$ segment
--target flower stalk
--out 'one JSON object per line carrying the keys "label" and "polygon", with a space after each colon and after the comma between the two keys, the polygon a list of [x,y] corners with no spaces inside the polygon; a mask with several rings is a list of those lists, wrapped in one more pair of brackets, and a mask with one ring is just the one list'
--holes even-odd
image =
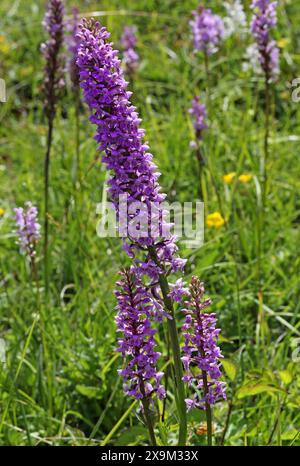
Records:
{"label": "flower stalk", "polygon": [[203,131],[209,128],[206,122],[207,117],[207,113],[205,105],[201,104],[199,96],[195,96],[192,101],[192,105],[189,112],[193,120],[193,124],[195,137],[195,140],[191,141],[190,146],[195,152],[198,164],[199,170],[199,179],[197,184],[199,187],[199,194],[201,199],[203,198],[202,187],[202,174],[205,162],[201,147],[201,143],[203,138]]}
{"label": "flower stalk", "polygon": [[165,307],[171,318],[168,319],[168,327],[174,364],[175,382],[178,396],[177,399],[177,406],[180,423],[179,428],[179,434],[178,445],[182,446],[186,445],[187,433],[187,421],[185,401],[185,388],[182,380],[183,376],[183,372],[180,347],[176,323],[172,301],[169,296],[170,290],[166,275],[160,275],[159,280],[164,302]]}
{"label": "flower stalk", "polygon": [[270,37],[271,29],[275,27],[277,22],[277,17],[276,13],[277,1],[265,0],[253,0],[251,6],[253,10],[253,17],[251,26],[251,30],[253,35],[258,53],[258,58],[261,69],[264,75],[265,85],[265,125],[264,148],[260,169],[261,173],[261,179],[263,188],[262,199],[262,205],[265,209],[267,194],[267,183],[269,151],[270,118],[271,104],[270,85],[279,72],[279,50],[275,41]]}
{"label": "flower stalk", "polygon": [[46,43],[42,44],[41,49],[45,62],[43,91],[44,97],[44,110],[48,121],[47,144],[44,163],[44,262],[45,292],[47,298],[49,287],[49,199],[50,175],[50,163],[53,134],[53,126],[56,113],[56,106],[61,90],[64,86],[63,71],[63,57],[61,53],[61,49],[63,44],[64,30],[63,20],[64,16],[64,6],[62,0],[49,0],[47,6],[46,12],[43,24],[50,37]]}
{"label": "flower stalk", "polygon": [[267,0],[252,0],[253,15],[251,29],[255,42],[260,69],[264,76],[265,92],[265,124],[264,145],[260,163],[260,175],[262,190],[261,200],[259,200],[259,212],[257,226],[258,234],[257,257],[257,271],[258,293],[259,306],[258,321],[262,343],[264,344],[264,325],[263,286],[263,274],[262,265],[263,243],[264,217],[266,212],[267,197],[268,193],[269,149],[270,125],[271,99],[271,83],[279,73],[279,50],[275,42],[271,37],[271,30],[277,25],[277,1]]}
{"label": "flower stalk", "polygon": [[[177,392],[176,402],[179,416],[179,432],[178,445],[183,446],[186,444],[187,436],[187,421],[185,399],[185,389],[183,381],[183,370],[181,358],[181,352],[174,311],[173,302],[170,296],[170,288],[167,277],[165,273],[161,273],[159,276],[159,283],[163,298],[164,306],[169,316],[168,321],[168,328],[173,359],[175,378],[175,384]],[[154,248],[149,248],[149,252],[154,262],[160,266],[159,260]]]}
{"label": "flower stalk", "polygon": [[81,106],[80,92],[79,71],[76,63],[79,44],[78,37],[77,37],[80,18],[80,13],[78,8],[74,7],[72,9],[72,15],[66,24],[66,29],[69,33],[66,38],[66,43],[67,41],[69,55],[68,60],[68,68],[71,87],[74,99],[75,115],[75,164],[74,162],[75,168],[74,172],[75,184],[78,182],[80,187],[81,182],[80,139],[80,104]]}

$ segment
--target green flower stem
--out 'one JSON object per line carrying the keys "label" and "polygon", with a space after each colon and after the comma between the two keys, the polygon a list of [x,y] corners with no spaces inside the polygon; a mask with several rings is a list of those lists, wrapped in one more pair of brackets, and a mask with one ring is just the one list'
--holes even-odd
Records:
{"label": "green flower stem", "polygon": [[151,446],[155,446],[157,445],[155,435],[149,407],[149,401],[146,396],[142,399],[142,403],[144,411],[144,416],[147,426],[148,429]]}
{"label": "green flower stem", "polygon": [[46,303],[47,303],[49,288],[49,183],[50,161],[50,156],[52,143],[53,127],[53,119],[51,116],[49,119],[48,125],[47,146],[44,164],[44,269],[45,289]]}
{"label": "green flower stem", "polygon": [[[177,393],[176,401],[180,423],[178,445],[183,446],[186,444],[187,434],[187,422],[185,398],[185,389],[183,379],[183,372],[182,363],[180,355],[181,353],[173,306],[173,302],[169,295],[170,290],[167,278],[165,273],[159,275],[159,282],[163,297],[165,308],[171,318],[168,321],[168,325],[170,340],[174,363],[175,382]],[[155,263],[161,267],[155,249],[150,247],[149,249],[149,253]]]}
{"label": "green flower stem", "polygon": [[165,307],[172,318],[168,320],[168,324],[170,339],[174,362],[175,382],[178,394],[177,407],[180,420],[179,437],[178,445],[182,446],[186,445],[187,429],[186,406],[185,401],[185,391],[184,384],[182,380],[183,376],[182,362],[181,362],[179,341],[172,301],[169,296],[170,291],[167,279],[165,275],[160,275],[159,281],[163,296]]}
{"label": "green flower stem", "polygon": [[210,93],[211,85],[211,79],[209,65],[209,57],[207,51],[205,51],[204,54],[204,60],[206,79],[206,104],[208,111],[209,116],[210,116],[211,104],[211,91]]}
{"label": "green flower stem", "polygon": [[46,332],[46,328],[44,312],[39,289],[39,281],[36,264],[34,257],[32,257],[31,260],[32,275],[35,283],[36,288],[36,292],[37,306],[39,314],[39,323],[42,345],[45,364],[46,373],[48,385],[48,391],[47,396],[49,412],[50,417],[53,413],[52,390],[52,369],[51,358],[47,342]]}

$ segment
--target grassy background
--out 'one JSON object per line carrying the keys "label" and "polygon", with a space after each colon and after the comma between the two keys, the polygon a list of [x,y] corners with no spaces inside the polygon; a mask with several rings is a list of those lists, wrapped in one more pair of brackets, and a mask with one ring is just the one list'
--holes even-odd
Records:
{"label": "grassy background", "polygon": [[[59,106],[55,127],[51,169],[51,305],[47,308],[37,298],[37,286],[32,280],[29,265],[19,253],[13,230],[13,208],[30,200],[39,207],[41,222],[43,210],[43,162],[47,133],[41,98],[43,63],[39,48],[45,37],[41,23],[44,12],[44,1],[1,1],[0,77],[6,79],[9,102],[0,105],[0,207],[6,211],[0,218],[0,331],[2,354],[0,365],[0,444],[26,445],[137,444],[146,442],[147,436],[139,420],[137,405],[123,395],[121,384],[115,372],[121,363],[115,352],[115,301],[113,293],[117,272],[127,261],[118,239],[99,239],[96,234],[96,204],[102,200],[106,173],[97,158],[93,127],[89,124],[87,109],[82,109],[80,125],[80,153],[83,182],[79,191],[74,178],[75,117],[72,93],[68,91]],[[299,75],[300,7],[296,1],[280,1],[276,39],[289,39],[281,53],[281,74],[273,89],[271,142],[270,185],[263,238],[263,307],[259,312],[257,274],[257,227],[259,192],[259,162],[263,146],[264,122],[263,82],[242,69],[243,54],[250,38],[231,37],[211,60],[211,100],[210,129],[205,133],[204,148],[211,165],[204,178],[206,215],[220,209],[212,177],[222,200],[228,227],[205,230],[205,246],[196,250],[180,250],[188,259],[187,280],[195,273],[205,281],[207,293],[212,297],[222,331],[222,349],[226,359],[224,367],[229,403],[219,403],[214,411],[216,441],[220,440],[230,407],[231,412],[225,444],[231,445],[300,444],[300,367],[291,357],[300,334],[299,252],[300,186],[299,139],[299,104],[292,102],[289,82]],[[102,10],[101,22],[112,32],[112,39],[118,46],[123,26],[134,23],[138,28],[138,51],[141,57],[141,66],[131,87],[134,91],[133,101],[139,109],[151,148],[162,175],[161,182],[171,201],[191,201],[197,197],[199,184],[195,157],[189,146],[193,133],[187,110],[195,93],[204,96],[205,78],[203,59],[192,54],[188,21],[197,1],[104,0],[100,2],[76,1],[82,13]],[[168,399],[169,415],[160,427],[161,437],[174,443],[177,419],[171,392]],[[190,415],[189,436],[191,444],[202,444],[205,440],[197,431],[204,413],[195,412]],[[251,182],[224,186],[223,175],[231,171],[253,174]],[[45,318],[46,348],[44,352],[40,336],[40,310]],[[225,14],[222,3],[216,0],[208,3],[221,15]],[[42,279],[42,255],[40,250],[37,257],[38,274]],[[67,1],[68,12],[74,3]]]}

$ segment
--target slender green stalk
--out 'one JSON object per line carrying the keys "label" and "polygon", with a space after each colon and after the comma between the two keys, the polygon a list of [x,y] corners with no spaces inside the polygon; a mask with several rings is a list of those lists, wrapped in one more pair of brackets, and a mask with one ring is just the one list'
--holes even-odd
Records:
{"label": "slender green stalk", "polygon": [[[244,382],[244,360],[242,348],[243,342],[242,316],[241,302],[240,295],[240,272],[239,263],[236,251],[236,242],[231,243],[231,248],[234,261],[235,274],[236,278],[236,286],[237,308],[238,331],[239,342],[239,346],[241,353],[240,352],[241,370],[241,378]],[[235,208],[235,201],[232,206]],[[226,229],[228,226],[226,222]]]}
{"label": "slender green stalk", "polygon": [[208,446],[212,446],[212,410],[210,404],[206,402],[206,408],[205,413],[206,411],[207,429],[207,442]]}
{"label": "slender green stalk", "polygon": [[134,400],[127,410],[126,411],[117,422],[101,443],[101,446],[105,446],[113,436],[115,433],[120,427],[124,421],[129,415],[133,409],[137,404],[137,400]]}
{"label": "slender green stalk", "polygon": [[[235,271],[235,277],[237,304],[237,318],[238,330],[239,344],[239,348],[242,349],[243,339],[242,319],[242,315],[240,295],[240,271],[238,263],[238,259],[236,251],[237,250],[236,245],[236,241],[231,242],[231,250],[233,258],[234,265]],[[244,379],[244,362],[243,353],[241,350],[241,372],[242,382]],[[222,202],[219,206],[221,214],[225,219],[222,204]],[[230,232],[228,222],[225,222],[225,228],[229,235]],[[232,210],[235,211],[235,202],[232,202]],[[234,235],[233,238],[234,240]]]}
{"label": "slender green stalk", "polygon": [[211,97],[210,93],[211,83],[211,79],[209,65],[209,57],[207,52],[205,50],[204,52],[204,61],[206,77],[206,103],[208,111],[209,116],[210,115],[211,105]]}
{"label": "slender green stalk", "polygon": [[264,346],[265,341],[264,330],[264,318],[263,295],[262,285],[263,279],[262,263],[263,249],[263,239],[265,224],[265,220],[268,185],[268,172],[269,150],[270,124],[271,99],[270,90],[270,76],[268,70],[265,73],[265,123],[264,146],[263,154],[261,158],[260,170],[260,174],[262,190],[262,198],[259,204],[258,223],[258,244],[257,257],[258,263],[257,268],[258,294],[259,306],[258,319],[259,323],[261,344]]}
{"label": "slender green stalk", "polygon": [[[204,55],[204,59],[206,78],[206,102],[208,117],[211,118],[211,77],[209,65],[209,57],[207,52],[205,50]],[[209,153],[207,157],[206,156],[207,161],[207,165],[208,169],[218,202],[219,209],[222,216],[225,219],[223,206],[222,203],[221,197],[219,192],[216,180],[214,176],[214,173],[210,163]]]}
{"label": "slender green stalk", "polygon": [[46,329],[44,313],[42,305],[40,293],[39,288],[39,281],[38,276],[35,259],[34,257],[31,257],[31,266],[33,279],[35,283],[36,289],[36,295],[37,305],[39,316],[39,323],[42,345],[45,361],[46,374],[47,376],[48,390],[47,397],[48,401],[48,405],[50,417],[52,417],[53,410],[52,403],[52,378],[51,359],[48,347],[46,336]]}
{"label": "slender green stalk", "polygon": [[208,402],[207,400],[207,396],[209,391],[208,388],[208,384],[207,373],[206,371],[202,371],[203,379],[203,389],[204,395],[206,399],[205,404],[205,410],[207,426],[207,444],[208,446],[212,446],[212,411],[211,406]]}
{"label": "slender green stalk", "polygon": [[280,401],[280,397],[278,394],[277,399],[278,408],[277,410],[273,427],[271,431],[270,436],[268,440],[267,445],[271,445],[274,435],[277,429],[277,443],[279,447],[281,444],[281,428],[280,424],[281,420],[281,415],[284,410],[286,403],[287,399],[287,395],[286,394],[282,402]]}
{"label": "slender green stalk", "polygon": [[86,447],[90,445],[92,440],[97,433],[100,427],[107,412],[110,408],[111,403],[119,387],[120,382],[121,378],[118,378],[114,387],[112,391],[104,409],[101,413],[101,414],[91,433],[86,444]]}
{"label": "slender green stalk", "polygon": [[[197,184],[199,197],[202,201],[203,197],[202,178],[204,166],[205,161],[204,160],[201,149],[199,140],[197,143],[196,153],[197,163],[198,161],[199,175],[198,173],[199,178]],[[196,134],[196,138],[197,140],[197,136]]]}
{"label": "slender green stalk", "polygon": [[73,192],[75,204],[75,212],[79,230],[81,227],[81,204],[80,200],[82,181],[81,161],[80,156],[80,97],[79,90],[76,86],[73,93],[75,102],[75,158],[73,162]]}
{"label": "slender green stalk", "polygon": [[169,296],[170,290],[166,276],[161,273],[159,280],[165,306],[167,311],[170,315],[172,319],[168,319],[168,325],[171,345],[174,363],[175,383],[178,397],[177,402],[178,415],[180,420],[179,433],[178,445],[183,446],[186,444],[187,432],[187,422],[185,398],[185,390],[183,380],[183,372],[180,354],[181,353],[173,306],[172,301]]}
{"label": "slender green stalk", "polygon": [[[53,125],[55,113],[54,108],[48,117],[48,124],[47,145],[44,164],[44,274],[45,296],[45,306],[48,310],[48,302],[50,278],[50,266],[49,243],[49,199],[50,177],[50,167],[51,153],[53,134]],[[39,306],[40,328],[43,349],[44,353],[46,369],[48,389],[48,402],[50,417],[52,417],[53,408],[52,403],[52,374],[50,352],[49,354],[46,338],[46,331],[45,326],[44,311],[41,304]],[[33,259],[32,264],[33,273],[35,276],[36,283],[39,302],[40,302],[39,290],[37,273],[34,260]]]}
{"label": "slender green stalk", "polygon": [[80,98],[79,91],[80,90],[76,89],[75,96],[75,115],[76,145],[76,180],[80,185],[81,183],[81,171],[80,150]]}
{"label": "slender green stalk", "polygon": [[53,128],[53,118],[51,117],[49,118],[48,127],[47,146],[44,165],[44,271],[45,289],[46,303],[48,298],[49,286],[49,186],[50,164],[50,158],[52,142]]}
{"label": "slender green stalk", "polygon": [[149,434],[150,442],[152,446],[156,446],[157,445],[151,417],[149,406],[149,401],[146,396],[142,399],[142,403],[144,411],[144,416],[147,426]]}
{"label": "slender green stalk", "polygon": [[[163,401],[163,406],[161,418],[162,422],[166,421],[165,420],[165,416],[167,403],[167,397],[165,397]],[[166,394],[168,391],[169,373],[169,367],[167,366],[165,373],[165,386]],[[170,342],[169,333],[166,334],[167,342],[167,361],[171,360],[170,359]]]}
{"label": "slender green stalk", "polygon": [[231,416],[233,409],[233,400],[229,400],[231,401],[228,401],[228,409],[225,424],[222,434],[220,442],[220,446],[223,446],[225,442],[225,438],[227,433],[230,422]]}
{"label": "slender green stalk", "polygon": [[[172,299],[169,297],[170,290],[166,274],[162,273],[159,277],[159,282],[161,290],[166,311],[167,311],[171,318],[168,319],[168,328],[170,337],[170,341],[174,363],[175,383],[177,394],[176,401],[179,418],[179,434],[178,445],[185,446],[187,437],[187,422],[185,398],[185,389],[183,379],[183,371],[181,357],[181,353],[175,317]],[[155,263],[162,267],[160,263],[155,250],[153,247],[149,247],[149,254]]]}
{"label": "slender green stalk", "polygon": [[268,185],[268,172],[269,150],[270,124],[271,99],[270,92],[270,80],[269,75],[270,74],[266,73],[265,80],[265,126],[264,147],[264,151],[262,160],[261,173],[263,189],[263,193],[262,197],[263,203],[263,208],[267,207],[266,206],[266,202]]}
{"label": "slender green stalk", "polygon": [[220,194],[215,177],[214,178],[213,170],[210,165],[210,160],[208,156],[207,159],[207,163],[208,169],[211,179],[215,192],[217,199],[219,210],[221,214],[225,221],[225,214],[222,201]]}

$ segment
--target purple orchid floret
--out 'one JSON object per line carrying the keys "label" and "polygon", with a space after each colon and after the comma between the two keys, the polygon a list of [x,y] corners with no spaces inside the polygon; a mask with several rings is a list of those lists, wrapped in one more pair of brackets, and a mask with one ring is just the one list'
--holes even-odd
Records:
{"label": "purple orchid floret", "polygon": [[[117,52],[109,41],[109,33],[94,20],[84,20],[80,26],[78,36],[80,43],[77,62],[85,100],[93,113],[89,120],[97,126],[96,139],[99,151],[104,151],[103,161],[112,174],[109,183],[109,192],[117,212],[119,223],[124,230],[122,234],[129,244],[125,248],[131,257],[136,259],[136,275],[147,275],[156,282],[159,274],[163,273],[162,267],[170,271],[182,271],[185,264],[184,260],[177,257],[177,247],[175,238],[170,235],[170,228],[162,204],[166,197],[162,192],[158,180],[160,176],[147,143],[143,141],[145,131],[140,127],[141,121],[136,109],[130,102],[131,93],[127,89],[128,84],[125,80]],[[142,226],[138,235],[134,236],[129,227],[138,219]],[[120,198],[125,196],[128,206],[123,214],[119,208]],[[139,260],[135,255],[142,250],[146,256],[143,260]],[[132,209],[137,202],[138,208]],[[153,224],[157,224],[157,228],[152,228]]]}
{"label": "purple orchid floret", "polygon": [[161,380],[164,374],[157,371],[157,362],[160,356],[159,352],[155,351],[156,344],[154,338],[156,330],[152,328],[151,322],[149,318],[152,312],[152,300],[150,295],[139,279],[128,269],[121,273],[122,278],[117,284],[119,288],[115,293],[118,303],[117,307],[118,313],[116,317],[117,330],[122,334],[118,341],[118,346],[117,351],[121,353],[124,361],[124,368],[118,371],[124,382],[123,386],[125,393],[139,400],[150,399],[155,395],[160,399],[165,398],[166,394],[163,386]]}
{"label": "purple orchid floret", "polygon": [[208,126],[206,122],[207,117],[207,113],[206,106],[200,102],[200,98],[197,96],[195,96],[192,101],[192,105],[190,109],[189,108],[189,113],[191,116],[193,121],[193,125],[197,141],[201,140],[202,138],[202,134],[204,130],[208,129]]}
{"label": "purple orchid floret", "polygon": [[29,256],[29,257],[33,257],[36,253],[36,245],[40,238],[40,225],[38,222],[38,212],[37,208],[30,202],[25,203],[25,208],[19,207],[14,209],[15,213],[15,218],[17,229],[18,243],[20,246],[21,252]]}
{"label": "purple orchid floret", "polygon": [[[226,383],[219,380],[221,376],[220,364],[220,360],[223,356],[217,343],[220,330],[216,328],[216,315],[213,313],[205,313],[204,310],[211,305],[211,300],[203,298],[205,292],[203,284],[197,277],[193,277],[190,286],[191,299],[187,308],[183,310],[185,317],[185,322],[182,328],[185,341],[182,350],[184,354],[182,360],[185,371],[183,379],[189,386],[196,391],[192,399],[186,399],[187,410],[194,408],[207,409],[208,405],[215,404],[217,400],[221,398],[226,399],[225,387]],[[193,374],[193,368],[197,369]]]}
{"label": "purple orchid floret", "polygon": [[79,87],[79,75],[78,68],[76,64],[77,57],[77,53],[79,45],[78,37],[77,36],[80,19],[79,9],[73,6],[72,11],[72,15],[70,19],[66,23],[66,30],[69,34],[66,37],[66,41],[68,48],[69,54],[69,58],[68,67],[70,79],[73,87],[75,89]]}
{"label": "purple orchid floret", "polygon": [[224,24],[221,18],[217,15],[213,13],[211,9],[207,9],[203,6],[199,6],[197,10],[193,11],[193,18],[190,23],[193,35],[194,44],[194,48],[195,52],[202,51],[209,55],[210,55],[218,51],[219,45],[225,34]]}
{"label": "purple orchid floret", "polygon": [[64,37],[64,3],[60,0],[48,0],[46,12],[43,23],[44,28],[48,33],[50,37],[46,42],[42,44],[41,49],[43,55],[46,63],[45,67],[43,87],[44,95],[44,105],[45,111],[48,117],[53,118],[55,113],[55,108],[57,99],[61,90],[64,86],[64,58],[61,53],[61,49],[63,45]]}
{"label": "purple orchid floret", "polygon": [[271,80],[279,74],[279,50],[275,41],[271,38],[270,33],[271,29],[277,25],[277,15],[276,11],[277,5],[277,1],[263,0],[253,0],[251,6],[254,12],[252,21],[251,30],[254,38],[256,42],[259,53],[259,58],[260,64],[268,80]]}
{"label": "purple orchid floret", "polygon": [[132,75],[136,70],[138,66],[139,62],[139,56],[136,51],[137,39],[136,34],[138,29],[134,26],[130,27],[126,26],[123,31],[121,39],[121,43],[124,55],[124,62],[127,75]]}
{"label": "purple orchid floret", "polygon": [[180,278],[174,283],[176,284],[170,284],[171,291],[170,291],[169,295],[172,299],[174,302],[178,302],[178,303],[182,302],[182,301],[184,297],[188,297],[190,295],[189,290],[185,285],[182,278]]}

